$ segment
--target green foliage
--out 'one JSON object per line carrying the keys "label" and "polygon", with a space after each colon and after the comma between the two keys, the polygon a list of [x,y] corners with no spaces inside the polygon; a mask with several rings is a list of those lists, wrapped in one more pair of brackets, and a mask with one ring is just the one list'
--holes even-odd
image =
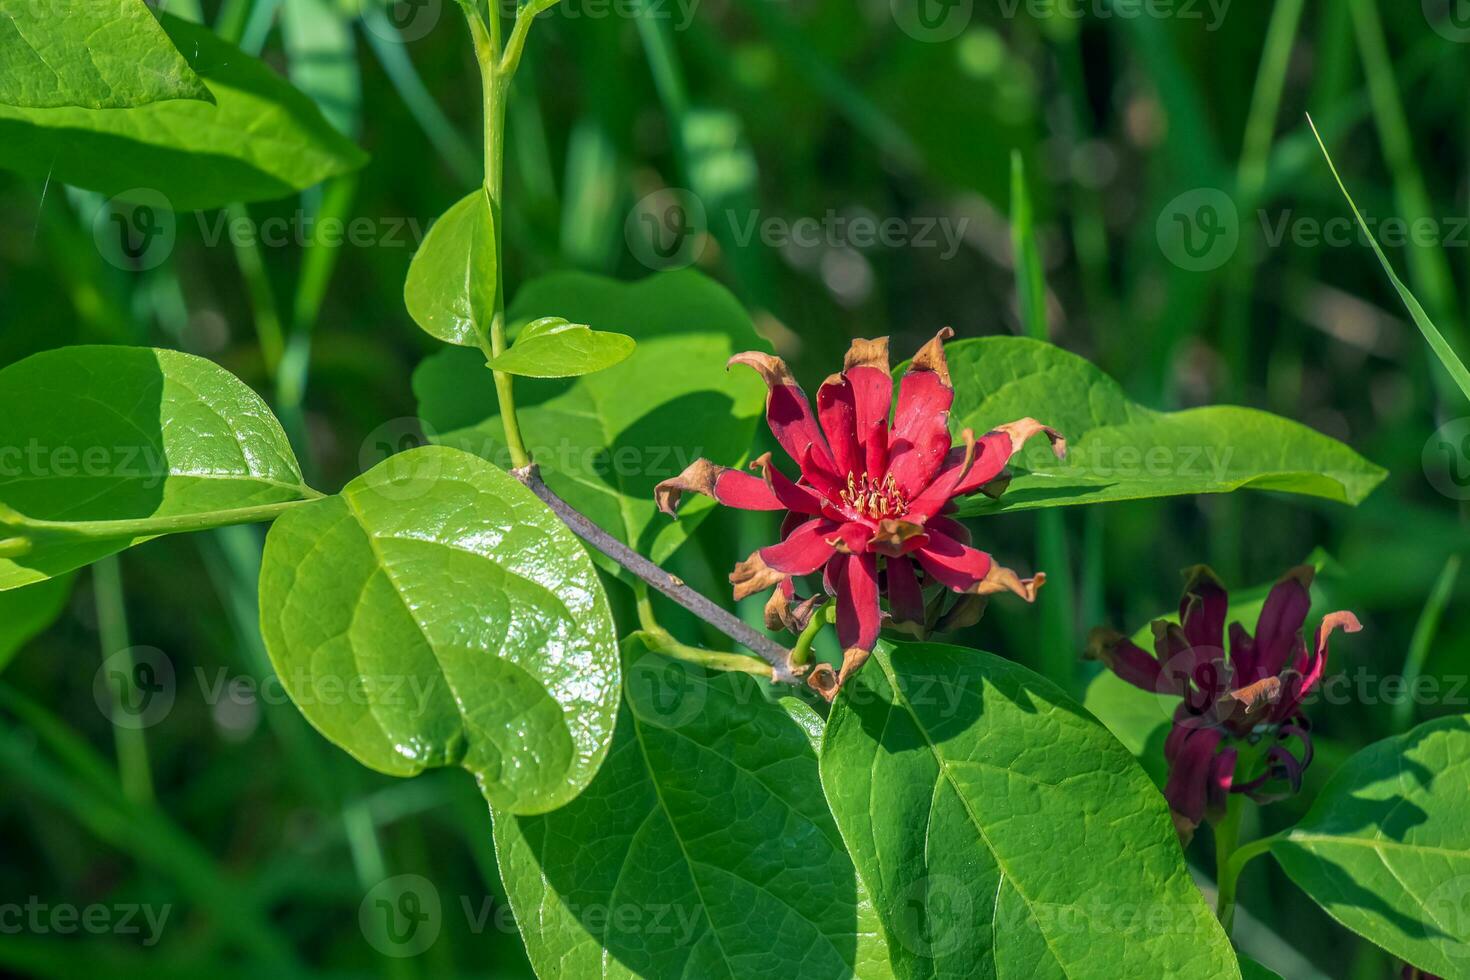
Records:
{"label": "green foliage", "polygon": [[1333,775],[1304,819],[1273,842],[1271,851],[1293,880],[1339,922],[1426,972],[1445,977],[1464,977],[1470,929],[1463,912],[1470,895],[1470,800],[1467,796],[1467,772],[1470,768],[1470,716],[1452,716],[1422,725],[1407,733],[1375,743],[1352,757]]}
{"label": "green foliage", "polygon": [[[933,644],[905,644],[875,652],[871,666],[849,683],[834,705],[820,751],[822,782],[844,839],[883,919],[896,974],[903,978],[1101,975],[1239,977],[1230,944],[1188,876],[1164,803],[1125,749],[1053,684],[1008,661],[980,652]],[[1168,927],[1162,930],[1147,914],[1125,915],[1124,910],[1168,910]]]}
{"label": "green foliage", "polygon": [[1224,493],[1246,488],[1302,494],[1350,504],[1358,504],[1385,478],[1386,472],[1344,445],[1295,422],[1253,409],[1224,406],[1162,414],[1132,402],[1118,385],[1088,361],[1050,345],[1021,338],[986,337],[955,342],[946,349],[956,392],[950,422],[953,429],[973,428],[977,436],[1002,423],[1031,415],[1056,428],[1068,439],[1068,459],[1059,462],[1042,445],[1031,445],[1013,468],[1016,476],[999,502],[980,497],[965,502],[961,512],[973,515],[1188,494]]}
{"label": "green foliage", "polygon": [[495,839],[504,881],[519,922],[536,924],[522,932],[533,964],[543,977],[688,978],[886,976],[886,957],[877,922],[821,795],[815,750],[809,739],[810,708],[802,718],[765,699],[751,679],[738,674],[715,674],[628,645],[623,704],[610,754],[597,778],[575,802],[553,813],[532,817],[495,816]]}
{"label": "green foliage", "polygon": [[63,575],[30,585],[24,588],[0,591],[0,672],[24,645],[47,628],[59,617],[72,593],[74,576]]}
{"label": "green foliage", "polygon": [[447,343],[471,347],[488,346],[491,321],[495,313],[498,287],[496,230],[490,204],[482,187],[465,196],[434,223],[410,266],[404,296],[408,312],[425,332]]}
{"label": "green foliage", "polygon": [[0,538],[12,545],[0,558],[0,589],[14,588],[64,573],[159,534],[265,519],[290,505],[318,495],[306,485],[285,433],[260,397],[226,371],[205,359],[173,351],[143,348],[84,346],[45,352],[0,369]]}
{"label": "green foliage", "polygon": [[546,317],[531,322],[521,329],[511,350],[491,359],[490,366],[496,370],[520,376],[542,378],[576,377],[601,371],[628,358],[637,344],[627,335],[592,330],[588,325],[570,323],[560,317]]}
{"label": "green foliage", "polygon": [[89,109],[131,108],[155,102],[182,99],[212,101],[211,94],[161,28],[143,0],[116,0],[110,3],[77,3],[66,0],[0,0],[0,104],[34,109],[72,106]]}
{"label": "green foliage", "polygon": [[369,767],[400,777],[455,764],[473,773],[488,801],[512,813],[542,813],[569,802],[591,781],[608,749],[620,684],[614,628],[605,593],[579,541],[539,500],[506,473],[469,454],[445,447],[425,447],[392,457],[332,496],[294,510],[270,528],[261,573],[262,632],[276,672],[304,714],[323,734]]}
{"label": "green foliage", "polygon": [[148,190],[163,195],[176,211],[215,208],[234,202],[276,198],[362,166],[367,157],[326,122],[317,106],[262,63],[198,25],[164,14],[162,28],[204,81],[215,101],[166,101],[121,110],[68,107],[33,109],[0,105],[0,166],[41,180],[50,179],[112,195]]}
{"label": "green foliage", "polygon": [[[519,382],[521,422],[548,486],[598,525],[659,563],[670,557],[712,508],[710,500],[690,499],[675,522],[656,512],[653,485],[677,474],[699,455],[733,466],[748,455],[764,398],[764,387],[751,372],[725,372],[725,361],[739,351],[764,347],[747,314],[724,288],[694,272],[660,274],[629,284],[579,273],[557,274],[525,285],[509,312],[512,321],[552,316],[630,335],[638,344],[631,356],[608,369],[571,381]],[[414,376],[420,414],[439,442],[477,453],[502,465],[506,460],[503,430],[493,391],[485,385],[483,356],[447,349],[424,361]]]}

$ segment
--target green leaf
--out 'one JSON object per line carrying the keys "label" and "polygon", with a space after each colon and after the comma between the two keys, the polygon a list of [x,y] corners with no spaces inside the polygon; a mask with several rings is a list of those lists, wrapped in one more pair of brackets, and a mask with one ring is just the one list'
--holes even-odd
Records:
{"label": "green leaf", "polygon": [[886,958],[877,922],[821,795],[815,752],[801,721],[764,697],[753,679],[735,673],[711,674],[691,664],[670,660],[628,643],[625,696],[612,749],[598,776],[578,800],[548,815],[516,818],[496,812],[493,826],[501,873],[532,963],[540,977],[683,978],[799,977],[805,979],[887,976]]}
{"label": "green leaf", "polygon": [[1308,115],[1308,122],[1337,184],[1348,203],[1359,225],[1398,295],[1435,355],[1465,396],[1470,400],[1470,371],[1438,329],[1417,299],[1396,273],[1393,267],[1348,191],[1314,123]]}
{"label": "green leaf", "polygon": [[174,351],[126,347],[84,346],[46,351],[0,369],[0,590],[15,588],[69,571],[159,534],[263,520],[318,494],[306,486],[285,434],[265,403],[241,381],[208,360]]}
{"label": "green leaf", "polygon": [[1240,956],[1239,962],[1242,980],[1282,980],[1280,975],[1245,956]]}
{"label": "green leaf", "polygon": [[0,168],[131,199],[144,200],[163,194],[172,208],[181,211],[219,207],[234,202],[278,198],[363,166],[367,156],[328,124],[315,104],[265,65],[198,25],[165,14],[160,20],[165,31],[205,83],[217,104],[195,101],[158,102],[134,108],[97,110],[73,107],[34,109],[0,106]]}
{"label": "green leaf", "polygon": [[1378,742],[1354,755],[1333,775],[1303,820],[1273,844],[1271,850],[1293,881],[1340,923],[1422,970],[1444,977],[1465,977],[1470,966],[1470,921],[1463,912],[1470,901],[1470,720],[1470,716],[1454,716],[1426,723],[1407,733]]}
{"label": "green leaf", "polygon": [[297,508],[275,523],[267,538],[261,576],[262,632],[275,670],[303,714],[323,735],[373,770],[406,777],[434,767],[458,765],[471,772],[490,803],[515,813],[542,813],[571,801],[592,779],[607,752],[613,731],[620,681],[614,626],[605,593],[585,552],[570,530],[524,486],[503,471],[469,454],[443,447],[424,447],[394,456],[348,484],[341,493]]}
{"label": "green leaf", "polygon": [[0,104],[28,108],[81,107],[91,109],[128,108],[161,101],[182,99],[212,101],[212,95],[172,43],[142,0],[114,0],[110,3],[78,3],[73,0],[0,0]]}
{"label": "green leaf", "polygon": [[1059,462],[1039,442],[1028,447],[1012,468],[1015,478],[999,502],[979,495],[961,505],[966,515],[1191,494],[1224,493],[1246,488],[1303,494],[1356,505],[1384,479],[1386,472],[1342,444],[1293,421],[1249,408],[1218,406],[1163,414],[1130,401],[1119,385],[1086,360],[1049,344],[1016,337],[987,337],[951,343],[946,350],[956,392],[950,425],[957,431],[970,427],[979,435],[997,425],[1030,415],[1058,429],[1068,441],[1068,459]]}
{"label": "green leaf", "polygon": [[4,668],[23,646],[46,629],[60,616],[72,592],[74,576],[66,575],[33,584],[25,588],[0,592],[0,671]]}
{"label": "green leaf", "polygon": [[878,648],[871,663],[848,683],[832,708],[820,753],[822,781],[838,825],[885,925],[896,974],[903,978],[1188,976],[1196,979],[1240,976],[1229,942],[1189,876],[1164,801],[1122,745],[1049,681],[990,654],[933,643]]}
{"label": "green leaf", "polygon": [[[737,465],[749,452],[764,402],[764,387],[751,371],[726,372],[725,363],[732,353],[766,347],[737,301],[723,287],[687,269],[628,283],[580,273],[555,274],[526,285],[510,309],[513,320],[549,316],[624,330],[638,343],[633,355],[609,369],[574,380],[517,381],[519,419],[550,488],[603,528],[658,563],[669,557],[714,505],[702,497],[687,500],[676,522],[658,513],[652,498],[655,483],[676,475],[700,455],[726,465]],[[508,466],[501,419],[482,356],[448,348],[425,361],[413,376],[420,414],[438,442],[468,450]]]}
{"label": "green leaf", "polygon": [[488,346],[490,324],[495,311],[498,280],[496,263],[498,250],[494,219],[483,187],[465,196],[434,223],[411,263],[405,287],[405,301],[410,315],[425,332],[447,343],[470,347]]}
{"label": "green leaf", "polygon": [[627,359],[637,345],[633,339],[623,334],[592,330],[588,325],[570,323],[560,317],[545,317],[528,323],[520,332],[510,350],[488,362],[493,369],[520,376],[542,378],[576,377],[604,370]]}

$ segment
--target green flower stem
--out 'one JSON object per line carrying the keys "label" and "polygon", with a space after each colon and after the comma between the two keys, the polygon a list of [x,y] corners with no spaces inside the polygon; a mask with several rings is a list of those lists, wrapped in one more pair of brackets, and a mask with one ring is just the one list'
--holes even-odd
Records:
{"label": "green flower stem", "polygon": [[[1249,861],[1267,852],[1283,835],[1277,834],[1235,847],[1231,847],[1226,857],[1222,860],[1217,849],[1217,916],[1228,936],[1232,928],[1236,904],[1236,892],[1238,880],[1241,872]],[[1232,793],[1232,801],[1240,798]],[[1234,831],[1238,832],[1238,820]]]}
{"label": "green flower stem", "polygon": [[791,655],[792,665],[803,665],[810,662],[812,646],[817,636],[825,626],[833,621],[832,617],[833,607],[825,600],[813,612],[810,619],[798,638]]}
{"label": "green flower stem", "polygon": [[[121,672],[130,684],[134,670],[119,562],[115,555],[97,561],[93,568],[94,597],[101,653],[104,660],[114,657],[122,658]],[[114,739],[120,784],[125,798],[137,805],[152,805],[154,796],[145,730],[117,723],[123,716],[123,700],[129,693],[120,686],[109,684],[114,718]]]}
{"label": "green flower stem", "polygon": [[767,680],[773,680],[773,667],[763,660],[743,654],[706,650],[681,643],[659,623],[652,606],[648,585],[642,579],[633,583],[637,613],[641,629],[629,636],[640,640],[650,649],[674,658],[702,665],[717,670],[749,673]]}

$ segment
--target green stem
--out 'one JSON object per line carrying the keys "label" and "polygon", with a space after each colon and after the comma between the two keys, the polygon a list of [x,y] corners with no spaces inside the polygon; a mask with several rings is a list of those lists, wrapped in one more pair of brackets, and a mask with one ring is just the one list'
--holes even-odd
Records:
{"label": "green stem", "polygon": [[[113,555],[96,562],[93,569],[94,597],[101,651],[104,661],[116,656],[121,662],[121,674],[130,683],[135,673],[118,559]],[[124,712],[123,699],[128,694],[121,685],[108,684],[112,699],[114,738],[120,782],[125,797],[135,804],[150,805],[154,799],[146,737],[143,729],[119,724]]]}
{"label": "green stem", "polygon": [[[1232,928],[1235,911],[1238,879],[1246,864],[1253,859],[1269,851],[1272,845],[1282,839],[1285,834],[1276,834],[1230,849],[1226,859],[1221,862],[1217,851],[1217,915],[1228,936]],[[1232,794],[1232,799],[1240,798],[1236,794]],[[1235,829],[1238,833],[1238,823]]]}
{"label": "green stem", "polygon": [[[321,497],[320,493],[311,490],[309,497],[252,507],[174,516],[106,521],[84,521],[74,522],[39,520],[16,515],[4,521],[7,530],[46,532],[60,537],[106,539],[134,538],[203,530],[234,525],[272,521],[287,510]],[[27,537],[7,539],[7,541],[29,541]]]}
{"label": "green stem", "polygon": [[641,581],[636,581],[633,586],[637,613],[641,629],[629,636],[641,640],[650,649],[670,657],[701,665],[716,670],[748,673],[768,680],[772,679],[772,667],[763,660],[738,653],[705,650],[681,643],[658,622],[652,606],[648,585]]}
{"label": "green stem", "polygon": [[812,652],[811,648],[817,636],[825,626],[831,622],[829,603],[825,601],[813,611],[810,619],[799,636],[792,650],[791,661],[793,665],[803,665],[810,661]]}

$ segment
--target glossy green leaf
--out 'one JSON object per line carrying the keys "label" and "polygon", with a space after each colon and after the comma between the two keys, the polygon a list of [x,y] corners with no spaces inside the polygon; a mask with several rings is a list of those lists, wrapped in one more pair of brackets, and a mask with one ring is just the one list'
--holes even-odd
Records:
{"label": "glossy green leaf", "polygon": [[66,572],[159,534],[267,519],[317,493],[306,486],[285,434],[261,398],[223,368],[191,354],[144,348],[88,346],[64,348],[36,354],[0,371],[0,589],[14,588]]}
{"label": "glossy green leaf", "polygon": [[592,330],[588,325],[571,323],[560,317],[544,317],[528,324],[520,331],[512,348],[489,362],[497,370],[525,377],[546,378],[576,377],[604,370],[628,358],[636,346],[634,339],[623,334]]}
{"label": "glossy green leaf", "polygon": [[33,584],[24,588],[0,592],[0,671],[4,668],[23,646],[46,629],[59,617],[72,593],[74,576],[66,575]]}
{"label": "glossy green leaf", "polygon": [[158,102],[130,109],[89,109],[73,107],[26,109],[0,105],[0,168],[152,204],[160,196],[175,210],[207,209],[235,202],[278,198],[362,166],[367,157],[354,144],[331,127],[315,104],[266,66],[199,25],[166,14],[160,19],[165,32],[205,83],[216,104],[197,101]]}
{"label": "glossy green leaf", "polygon": [[1147,977],[1236,978],[1240,975],[1229,942],[1190,878],[1163,800],[1123,746],[1050,682],[1006,660],[981,652],[934,644],[906,644],[879,650],[839,695],[829,719],[820,754],[823,785],[844,839],[884,921],[896,974],[902,978],[1087,977]]}
{"label": "glossy green leaf", "polygon": [[425,332],[447,343],[469,347],[481,347],[481,337],[487,338],[496,303],[497,277],[497,242],[493,215],[484,189],[478,189],[465,196],[434,223],[412,261],[405,286],[405,301],[410,315]]}
{"label": "glossy green leaf", "polygon": [[956,392],[950,425],[957,431],[969,427],[979,435],[997,425],[1030,415],[1058,429],[1069,442],[1068,459],[1059,462],[1039,440],[1028,447],[1011,468],[1016,476],[999,502],[982,496],[965,501],[961,510],[968,515],[1189,494],[1224,493],[1246,488],[1303,494],[1357,505],[1385,478],[1385,471],[1342,444],[1293,421],[1249,408],[1219,406],[1168,413],[1153,411],[1129,400],[1119,385],[1086,360],[1049,344],[1015,337],[987,337],[951,343],[946,350]]}
{"label": "glossy green leaf", "polygon": [[[724,288],[697,273],[682,270],[628,283],[580,273],[556,274],[526,285],[511,308],[512,319],[554,316],[628,333],[638,342],[632,355],[609,369],[574,380],[516,381],[521,428],[547,482],[557,493],[605,529],[659,563],[673,553],[714,504],[691,494],[675,522],[656,511],[652,488],[702,456],[730,466],[747,457],[764,402],[764,387],[751,371],[725,371],[726,360],[736,352],[765,347],[741,306]],[[507,466],[502,425],[482,355],[448,348],[425,361],[414,374],[420,414],[438,442],[474,452]]]}
{"label": "glossy green leaf", "polygon": [[71,0],[0,0],[0,104],[28,108],[81,107],[91,109],[127,108],[171,99],[212,100],[211,94],[167,36],[142,0],[112,0],[106,3]]}
{"label": "glossy green leaf", "polygon": [[262,633],[276,671],[294,702],[321,733],[369,767],[392,775],[411,776],[428,768],[457,765],[472,772],[489,802],[515,813],[540,813],[568,803],[590,782],[609,748],[621,683],[614,628],[605,592],[582,546],[563,523],[517,480],[477,457],[446,447],[424,447],[391,457],[334,495],[293,510],[275,523],[267,538],[261,576]]}
{"label": "glossy green leaf", "polygon": [[1242,980],[1282,980],[1280,975],[1245,956],[1241,956],[1239,962]]}
{"label": "glossy green leaf", "polygon": [[626,690],[614,744],[601,772],[580,798],[556,812],[532,818],[495,814],[495,838],[501,873],[533,965],[541,978],[590,977],[665,980],[765,977],[838,978],[887,976],[886,957],[876,921],[821,794],[815,752],[803,722],[763,696],[754,680],[739,674],[709,674],[701,668],[660,657],[630,642],[625,668]]}
{"label": "glossy green leaf", "polygon": [[1445,978],[1470,976],[1470,874],[1470,716],[1454,716],[1426,723],[1407,733],[1378,742],[1354,755],[1333,775],[1303,820],[1274,843],[1270,850],[1296,884],[1340,923],[1422,970]]}

